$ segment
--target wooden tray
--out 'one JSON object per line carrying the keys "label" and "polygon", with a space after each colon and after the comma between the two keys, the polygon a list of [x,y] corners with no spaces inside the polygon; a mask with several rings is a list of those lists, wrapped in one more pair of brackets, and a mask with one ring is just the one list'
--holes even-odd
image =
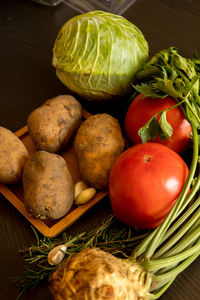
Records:
{"label": "wooden tray", "polygon": [[[24,217],[36,228],[44,235],[48,237],[54,237],[63,231],[72,224],[79,218],[88,210],[97,203],[104,197],[108,194],[107,190],[98,191],[94,198],[89,201],[88,203],[78,206],[74,204],[69,212],[65,216],[58,220],[52,221],[46,220],[42,220],[31,217],[27,211],[24,205],[23,198],[23,188],[21,183],[16,185],[5,185],[0,183],[0,193],[9,200]],[[75,182],[81,180],[78,165],[76,158],[72,141],[70,145],[60,154],[64,158],[67,163],[68,167]],[[37,150],[28,132],[27,125],[19,130],[15,133],[21,140],[25,145],[30,155],[37,151]],[[83,119],[87,119],[90,115],[87,111],[83,110]]]}

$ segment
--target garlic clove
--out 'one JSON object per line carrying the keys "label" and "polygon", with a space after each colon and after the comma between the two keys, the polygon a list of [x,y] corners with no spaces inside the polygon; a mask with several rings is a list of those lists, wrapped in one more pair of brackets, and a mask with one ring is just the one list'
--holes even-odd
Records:
{"label": "garlic clove", "polygon": [[83,190],[88,189],[88,186],[82,181],[77,181],[79,182],[75,183],[74,188],[74,193],[75,199]]}
{"label": "garlic clove", "polygon": [[49,254],[48,252],[48,257],[47,259],[49,264],[52,265],[56,265],[60,263],[63,259],[65,255],[67,248],[64,244],[63,245],[59,245],[50,250]]}
{"label": "garlic clove", "polygon": [[96,189],[94,188],[88,188],[84,190],[79,194],[78,195],[75,199],[75,203],[78,204],[82,204],[86,203],[94,197],[96,193]]}

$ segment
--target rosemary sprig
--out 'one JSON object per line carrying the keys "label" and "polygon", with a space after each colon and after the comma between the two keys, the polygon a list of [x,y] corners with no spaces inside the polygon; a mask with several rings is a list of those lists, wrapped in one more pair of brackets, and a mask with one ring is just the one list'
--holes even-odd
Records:
{"label": "rosemary sprig", "polygon": [[74,237],[68,236],[64,232],[61,238],[52,238],[44,237],[40,238],[39,235],[33,227],[36,239],[36,243],[30,247],[19,250],[19,253],[23,255],[25,262],[25,271],[12,281],[18,286],[20,292],[17,299],[20,299],[27,289],[33,289],[42,282],[47,281],[53,272],[57,269],[58,265],[56,266],[49,265],[47,258],[49,251],[58,245],[63,244],[67,245],[67,249],[64,257],[64,261],[70,255],[78,252],[85,248],[97,247],[103,250],[111,253],[116,256],[126,258],[130,256],[134,247],[147,236],[148,232],[141,232],[136,229],[132,229],[120,223],[113,215],[109,215],[98,224],[97,227],[89,232],[85,232],[78,234]]}

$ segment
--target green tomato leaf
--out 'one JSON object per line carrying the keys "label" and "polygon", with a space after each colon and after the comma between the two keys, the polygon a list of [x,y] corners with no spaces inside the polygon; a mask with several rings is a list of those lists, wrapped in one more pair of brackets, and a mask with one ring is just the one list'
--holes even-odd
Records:
{"label": "green tomato leaf", "polygon": [[159,124],[160,129],[159,132],[159,136],[163,142],[165,139],[166,138],[170,139],[171,136],[173,132],[173,129],[171,125],[167,120],[166,115],[167,111],[164,111],[160,113]]}
{"label": "green tomato leaf", "polygon": [[159,131],[159,125],[155,114],[143,127],[139,129],[138,133],[141,138],[143,143],[144,143],[148,142],[152,137],[152,139],[156,138],[157,135]]}

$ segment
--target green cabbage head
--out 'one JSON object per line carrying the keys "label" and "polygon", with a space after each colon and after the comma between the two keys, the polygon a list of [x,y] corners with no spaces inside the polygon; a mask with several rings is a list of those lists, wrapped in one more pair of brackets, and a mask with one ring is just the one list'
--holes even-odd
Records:
{"label": "green cabbage head", "polygon": [[74,17],[65,23],[58,34],[55,43],[53,51],[53,65],[56,69],[56,73],[61,82],[71,90],[81,96],[89,100],[98,102],[111,100],[122,96],[128,94],[133,79],[136,72],[141,68],[148,57],[148,44],[140,30],[134,25],[122,16],[112,14],[107,12],[99,11],[93,11],[88,13],[82,14]]}

